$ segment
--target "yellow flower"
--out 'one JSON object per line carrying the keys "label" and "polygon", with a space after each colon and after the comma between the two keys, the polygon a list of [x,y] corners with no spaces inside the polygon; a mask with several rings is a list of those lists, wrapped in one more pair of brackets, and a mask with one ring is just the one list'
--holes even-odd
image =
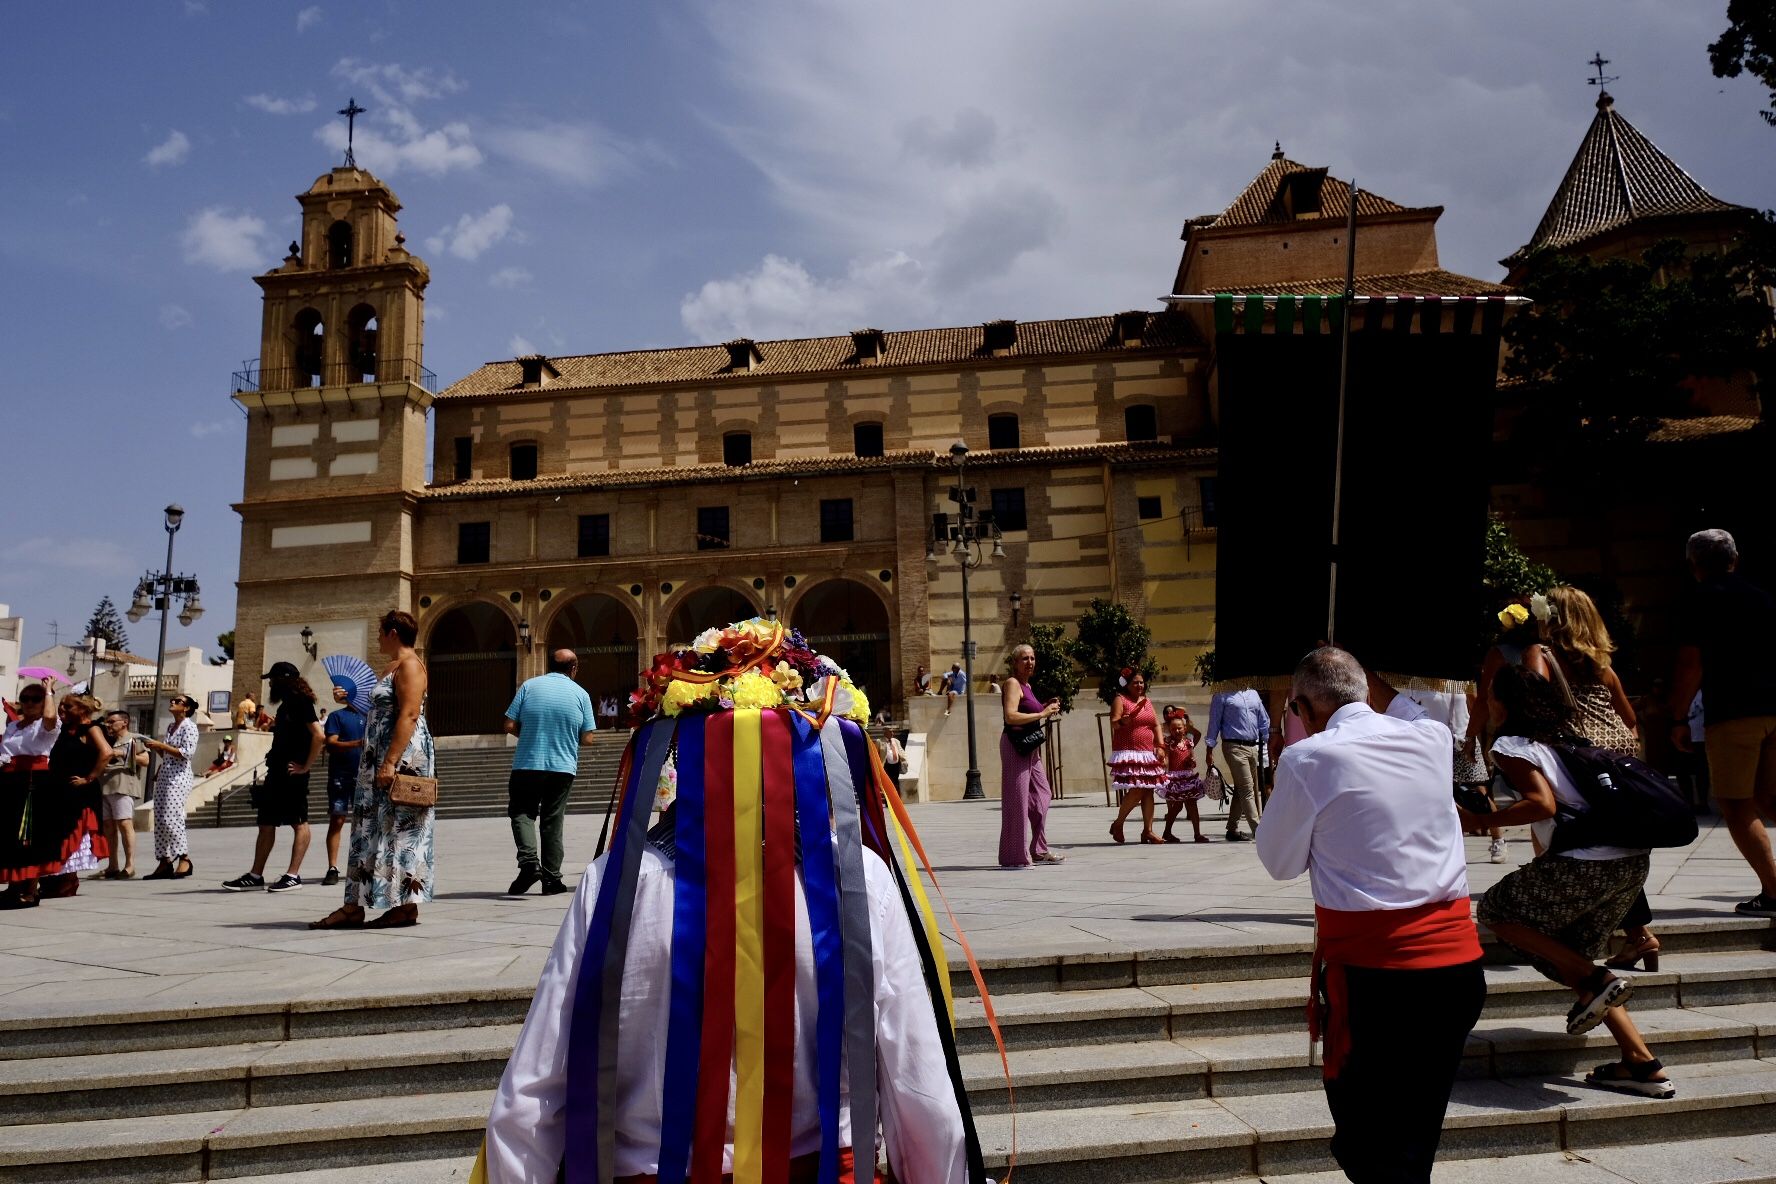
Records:
{"label": "yellow flower", "polygon": [[1530,610],[1519,603],[1511,603],[1498,613],[1498,618],[1502,628],[1511,629],[1524,624],[1530,619]]}
{"label": "yellow flower", "polygon": [[802,679],[800,674],[792,667],[784,663],[776,666],[771,676],[776,685],[786,692],[797,690],[802,686]]}
{"label": "yellow flower", "polygon": [[732,689],[732,701],[737,709],[767,709],[779,706],[783,703],[782,694],[770,679],[756,671],[747,671],[733,680]]}
{"label": "yellow flower", "polygon": [[715,696],[716,688],[714,684],[698,684],[680,680],[675,680],[668,685],[662,700],[662,712],[668,716],[677,716],[685,709]]}
{"label": "yellow flower", "polygon": [[845,717],[866,725],[870,720],[870,705],[866,695],[861,689],[847,681],[841,684],[841,688],[850,693],[850,702],[848,708],[844,713]]}

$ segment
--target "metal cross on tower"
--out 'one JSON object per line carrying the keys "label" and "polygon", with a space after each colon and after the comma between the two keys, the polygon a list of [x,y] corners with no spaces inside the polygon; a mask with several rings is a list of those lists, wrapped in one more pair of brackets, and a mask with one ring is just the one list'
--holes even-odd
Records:
{"label": "metal cross on tower", "polygon": [[1587,84],[1597,86],[1600,90],[1608,84],[1618,80],[1619,76],[1608,76],[1603,73],[1603,68],[1610,63],[1610,59],[1602,59],[1600,51],[1596,51],[1594,57],[1586,63],[1592,66],[1596,72],[1594,77],[1587,79]]}
{"label": "metal cross on tower", "polygon": [[366,112],[367,109],[363,108],[356,104],[355,97],[349,100],[347,108],[341,109],[336,113],[348,117],[348,144],[344,159],[344,167],[355,167],[355,157],[353,149],[353,143],[355,131],[355,117]]}

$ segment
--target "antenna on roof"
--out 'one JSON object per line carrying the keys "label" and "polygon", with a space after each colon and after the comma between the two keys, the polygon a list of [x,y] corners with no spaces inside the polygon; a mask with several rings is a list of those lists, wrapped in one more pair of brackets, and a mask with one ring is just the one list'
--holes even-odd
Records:
{"label": "antenna on roof", "polygon": [[1600,51],[1596,51],[1593,58],[1586,63],[1595,69],[1595,76],[1587,79],[1587,84],[1597,86],[1601,94],[1605,93],[1604,88],[1609,83],[1619,80],[1619,76],[1609,76],[1604,74],[1603,68],[1609,64],[1611,60],[1602,58]]}

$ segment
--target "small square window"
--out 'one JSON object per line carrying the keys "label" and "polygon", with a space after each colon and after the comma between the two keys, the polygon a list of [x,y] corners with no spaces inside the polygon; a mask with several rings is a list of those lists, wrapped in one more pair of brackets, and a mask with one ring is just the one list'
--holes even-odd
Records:
{"label": "small square window", "polygon": [[731,540],[728,506],[715,507],[700,507],[697,511],[696,546],[698,550],[724,549],[730,546]]}
{"label": "small square window", "polygon": [[1158,437],[1156,409],[1151,404],[1137,404],[1125,408],[1125,439],[1130,442],[1156,441]]}
{"label": "small square window", "polygon": [[1202,526],[1209,529],[1217,528],[1218,522],[1217,495],[1217,478],[1200,478],[1199,485],[1200,489]]}
{"label": "small square window", "polygon": [[1143,520],[1156,519],[1163,517],[1162,500],[1159,496],[1142,496],[1137,498],[1138,517]]}
{"label": "small square window", "polygon": [[1018,416],[1014,414],[997,414],[988,417],[988,441],[990,449],[1016,449],[1021,446],[1020,441],[1021,437]]}
{"label": "small square window", "polygon": [[578,546],[577,553],[579,557],[605,557],[610,555],[610,516],[606,514],[586,514],[578,517]]}
{"label": "small square window", "polygon": [[538,446],[534,443],[513,444],[509,451],[509,475],[512,480],[534,480],[538,473]]}
{"label": "small square window", "polygon": [[822,542],[843,542],[852,541],[854,537],[853,499],[823,499],[820,503],[820,536]]}
{"label": "small square window", "polygon": [[481,564],[489,562],[491,527],[490,522],[459,522],[458,533],[457,562],[461,564]]}
{"label": "small square window", "polygon": [[884,426],[878,422],[854,424],[854,454],[859,457],[880,457],[884,455]]}
{"label": "small square window", "polygon": [[752,438],[749,432],[733,432],[723,436],[723,455],[724,463],[731,466],[742,466],[752,463]]}
{"label": "small square window", "polygon": [[991,491],[991,502],[993,515],[1001,530],[1006,532],[1023,531],[1028,529],[1024,489],[1020,487],[995,489]]}
{"label": "small square window", "polygon": [[469,480],[472,473],[472,438],[468,436],[454,437],[454,479],[460,481]]}

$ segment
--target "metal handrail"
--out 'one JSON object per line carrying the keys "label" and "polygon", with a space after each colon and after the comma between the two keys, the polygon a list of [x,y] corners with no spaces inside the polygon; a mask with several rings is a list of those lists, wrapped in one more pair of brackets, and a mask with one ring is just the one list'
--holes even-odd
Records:
{"label": "metal handrail", "polygon": [[265,771],[268,758],[261,758],[252,768],[252,777],[238,780],[232,785],[226,788],[214,798],[215,812],[215,826],[219,828],[222,822],[224,803],[230,799],[242,788],[252,789],[262,783],[261,773]]}
{"label": "metal handrail", "polygon": [[[250,392],[304,389],[313,386],[355,385],[370,382],[410,381],[435,394],[438,389],[437,374],[414,359],[400,358],[378,358],[373,366],[363,368],[347,363],[328,363],[313,371],[295,367],[261,368],[256,358],[232,374],[231,394]],[[366,378],[365,374],[373,372],[374,377]]]}

